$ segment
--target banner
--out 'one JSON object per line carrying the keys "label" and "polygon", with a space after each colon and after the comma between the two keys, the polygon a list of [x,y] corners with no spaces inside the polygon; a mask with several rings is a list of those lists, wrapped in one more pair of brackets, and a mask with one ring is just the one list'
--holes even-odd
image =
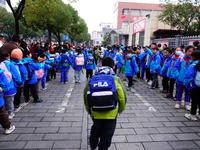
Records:
{"label": "banner", "polygon": [[133,24],[133,34],[140,32],[145,30],[146,19],[142,19],[144,20],[140,20],[140,21]]}

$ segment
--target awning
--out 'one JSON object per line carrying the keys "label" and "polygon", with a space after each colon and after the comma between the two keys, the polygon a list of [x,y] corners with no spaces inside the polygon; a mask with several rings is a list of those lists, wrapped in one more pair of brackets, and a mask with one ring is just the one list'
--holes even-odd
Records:
{"label": "awning", "polygon": [[110,34],[125,35],[128,35],[128,33],[124,33],[122,30],[118,29],[115,29],[111,31]]}
{"label": "awning", "polygon": [[159,29],[153,32],[153,34],[157,37],[165,37],[174,36],[181,33],[180,32],[179,30],[164,29]]}

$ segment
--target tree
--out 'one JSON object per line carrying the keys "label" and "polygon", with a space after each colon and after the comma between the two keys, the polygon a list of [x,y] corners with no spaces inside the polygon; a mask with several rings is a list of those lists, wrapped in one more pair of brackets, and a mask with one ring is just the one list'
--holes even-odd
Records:
{"label": "tree", "polygon": [[6,1],[12,12],[15,20],[15,34],[19,35],[19,21],[22,15],[22,12],[25,6],[25,4],[26,0],[21,0],[19,3],[18,7],[15,9],[12,7],[11,2],[10,0],[6,0]]}
{"label": "tree", "polygon": [[174,1],[170,0],[164,0],[164,1],[161,6],[163,8],[163,12],[158,16],[159,20],[167,24],[180,30],[183,35],[194,35],[198,34],[198,29],[200,26],[200,1],[198,0],[178,0],[178,2],[176,4]]}
{"label": "tree", "polygon": [[111,34],[109,33],[105,35],[104,36],[103,40],[104,39],[102,42],[103,45],[106,45],[111,43]]}

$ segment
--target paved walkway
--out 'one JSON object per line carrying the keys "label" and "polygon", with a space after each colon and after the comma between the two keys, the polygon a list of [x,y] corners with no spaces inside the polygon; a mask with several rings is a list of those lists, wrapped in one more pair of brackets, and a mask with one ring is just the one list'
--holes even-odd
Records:
{"label": "paved walkway", "polygon": [[[92,122],[84,109],[83,98],[83,89],[85,85],[85,75],[81,77],[83,80],[81,84],[74,84],[73,71],[71,70],[69,74],[69,83],[65,84],[59,84],[59,76],[48,85],[46,91],[41,91],[40,96],[45,101],[42,103],[33,103],[31,102],[23,107],[17,112],[15,117],[11,122],[17,127],[13,134],[7,135],[3,135],[3,129],[0,129],[0,149],[23,149],[42,150],[53,149],[82,150],[90,150],[87,141],[92,123]],[[200,121],[192,122],[183,117],[186,112],[184,109],[176,110],[174,108],[174,101],[172,100],[163,98],[161,94],[156,90],[146,89],[147,86],[145,82],[138,80],[133,89],[127,93],[127,106],[125,112],[119,116],[117,126],[112,144],[109,150],[187,150],[200,150]]]}

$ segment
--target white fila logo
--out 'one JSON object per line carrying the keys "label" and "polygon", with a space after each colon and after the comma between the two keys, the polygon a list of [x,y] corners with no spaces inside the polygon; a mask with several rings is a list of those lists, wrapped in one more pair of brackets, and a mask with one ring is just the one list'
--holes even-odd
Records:
{"label": "white fila logo", "polygon": [[96,83],[92,86],[97,87],[95,86],[102,87],[107,87],[108,85],[108,83],[107,82],[101,83],[103,82],[100,82]]}

